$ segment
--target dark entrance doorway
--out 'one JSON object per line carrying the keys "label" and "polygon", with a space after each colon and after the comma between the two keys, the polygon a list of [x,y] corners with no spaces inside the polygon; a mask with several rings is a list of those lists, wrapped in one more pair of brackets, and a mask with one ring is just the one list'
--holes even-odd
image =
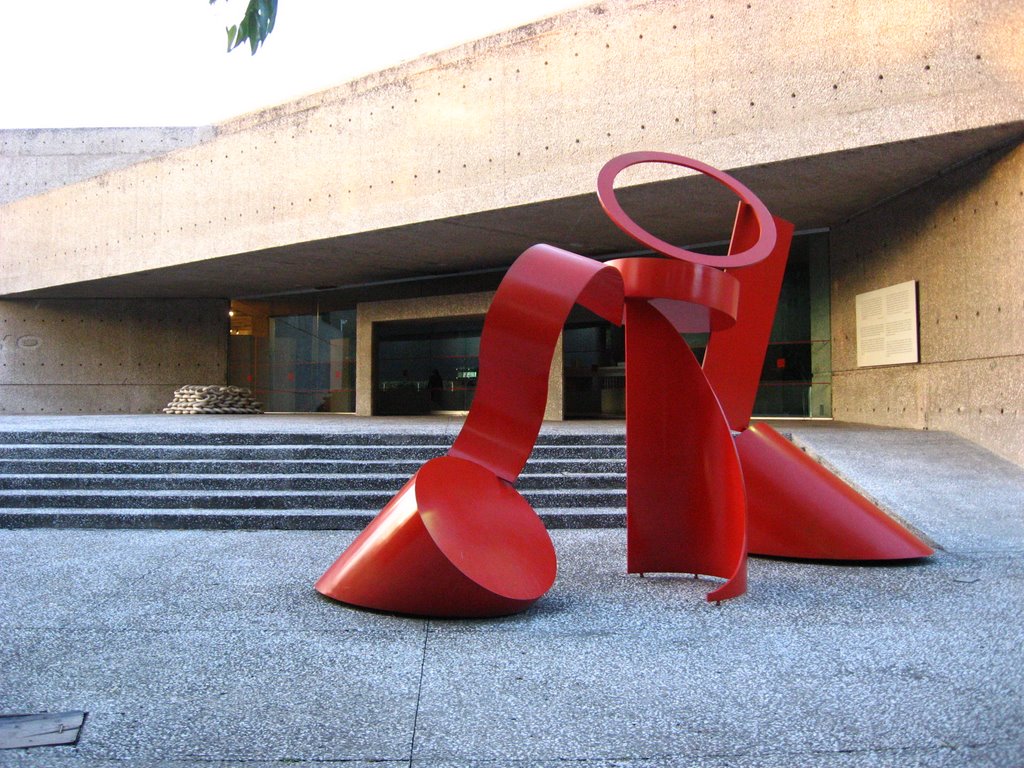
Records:
{"label": "dark entrance doorway", "polygon": [[397,415],[462,412],[468,411],[474,397],[479,363],[479,346],[483,323],[483,317],[374,323],[375,375],[373,413],[380,415]]}

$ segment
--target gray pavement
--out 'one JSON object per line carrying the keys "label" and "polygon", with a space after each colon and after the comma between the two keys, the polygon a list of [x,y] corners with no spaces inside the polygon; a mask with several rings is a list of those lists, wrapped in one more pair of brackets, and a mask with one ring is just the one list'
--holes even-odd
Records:
{"label": "gray pavement", "polygon": [[345,531],[158,531],[29,529],[0,531],[0,714],[87,710],[78,746],[0,751],[0,765],[31,766],[390,766],[571,766],[633,768],[657,766],[1024,766],[1024,471],[952,435],[809,422],[787,423],[784,430],[941,547],[926,562],[880,566],[825,565],[752,558],[748,595],[717,607],[703,601],[712,579],[626,576],[623,530],[559,530],[552,533],[559,556],[559,576],[552,591],[523,615],[488,621],[426,621],[350,609],[316,595],[311,584],[356,535]]}

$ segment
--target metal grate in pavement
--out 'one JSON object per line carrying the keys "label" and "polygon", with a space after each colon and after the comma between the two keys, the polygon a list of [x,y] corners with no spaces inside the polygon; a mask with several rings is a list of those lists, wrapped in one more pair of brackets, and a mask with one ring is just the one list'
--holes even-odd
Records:
{"label": "metal grate in pavement", "polygon": [[43,746],[70,745],[77,742],[87,713],[83,711],[68,711],[70,712],[21,715],[0,715],[0,749],[25,748]]}

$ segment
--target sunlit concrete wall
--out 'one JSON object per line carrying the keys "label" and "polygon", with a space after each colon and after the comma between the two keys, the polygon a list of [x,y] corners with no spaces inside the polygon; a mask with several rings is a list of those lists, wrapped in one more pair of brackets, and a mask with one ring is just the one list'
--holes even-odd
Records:
{"label": "sunlit concrete wall", "polygon": [[224,384],[226,379],[228,327],[227,301],[185,300],[49,300],[0,302],[0,414],[79,413],[154,413],[169,403],[176,388],[188,384]]}
{"label": "sunlit concrete wall", "polygon": [[0,295],[223,256],[592,192],[595,175],[607,158],[636,149],[676,151],[728,169],[1015,121],[1022,118],[1024,5],[1013,0],[857,0],[737,1],[611,0],[388,70],[304,99],[219,126],[217,138],[155,160],[0,207],[4,269],[0,273]]}
{"label": "sunlit concrete wall", "polygon": [[[219,301],[167,300],[72,300],[0,301],[0,414],[61,413],[123,413],[156,412],[169,402],[175,388],[187,383],[224,383],[226,363],[226,303]],[[40,194],[195,145],[216,135],[211,128],[111,128],[0,130],[0,204]],[[38,265],[41,276],[61,277],[45,260]],[[0,233],[0,256],[6,269],[8,239]],[[95,224],[115,231],[120,223],[107,217]]]}
{"label": "sunlit concrete wall", "polygon": [[[948,430],[962,435],[1024,466],[1024,144],[970,164],[868,212],[832,231],[833,407],[837,419],[874,424]],[[920,364],[856,368],[855,295],[910,280],[918,281]]]}
{"label": "sunlit concrete wall", "polygon": [[[252,252],[252,270],[260,270],[259,250],[591,193],[596,172],[610,156],[637,149],[657,149],[695,156],[720,168],[748,167],[1024,119],[1024,5],[1014,0],[796,0],[786,3],[703,0],[609,1],[416,61],[295,102],[222,124],[213,139],[163,156],[0,206],[0,295]],[[1021,365],[1020,202],[1013,197],[1022,162],[1018,151],[958,171],[836,227],[833,238],[834,393],[837,418],[953,429],[1022,462],[1019,433]],[[6,338],[0,374],[0,403],[10,411],[154,409],[183,383],[221,383],[224,377],[226,329],[222,302],[176,302],[152,317],[146,301],[0,302],[0,328]],[[858,371],[850,348],[854,294],[911,278],[921,282],[921,365]],[[360,336],[359,356],[373,354]]]}
{"label": "sunlit concrete wall", "polygon": [[115,169],[126,167],[212,138],[216,134],[213,127],[193,128],[122,128],[28,129],[0,130],[0,205],[72,183],[95,177]]}

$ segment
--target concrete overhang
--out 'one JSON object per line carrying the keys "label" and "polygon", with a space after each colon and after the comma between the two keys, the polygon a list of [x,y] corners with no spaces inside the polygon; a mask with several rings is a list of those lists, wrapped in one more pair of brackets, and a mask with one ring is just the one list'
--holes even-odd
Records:
{"label": "concrete overhang", "polygon": [[[266,297],[319,291],[398,280],[411,280],[507,267],[524,249],[540,241],[598,258],[643,247],[622,234],[603,213],[594,193],[469,214],[224,256],[185,264],[11,294],[7,298]],[[829,228],[986,153],[1019,143],[1024,137],[1024,121],[1009,123],[732,169],[732,173],[760,197],[774,214],[793,221],[798,229]],[[618,187],[620,202],[637,222],[669,243],[688,244],[719,241],[727,237],[736,203],[729,192],[705,177],[689,174],[668,179]]]}

